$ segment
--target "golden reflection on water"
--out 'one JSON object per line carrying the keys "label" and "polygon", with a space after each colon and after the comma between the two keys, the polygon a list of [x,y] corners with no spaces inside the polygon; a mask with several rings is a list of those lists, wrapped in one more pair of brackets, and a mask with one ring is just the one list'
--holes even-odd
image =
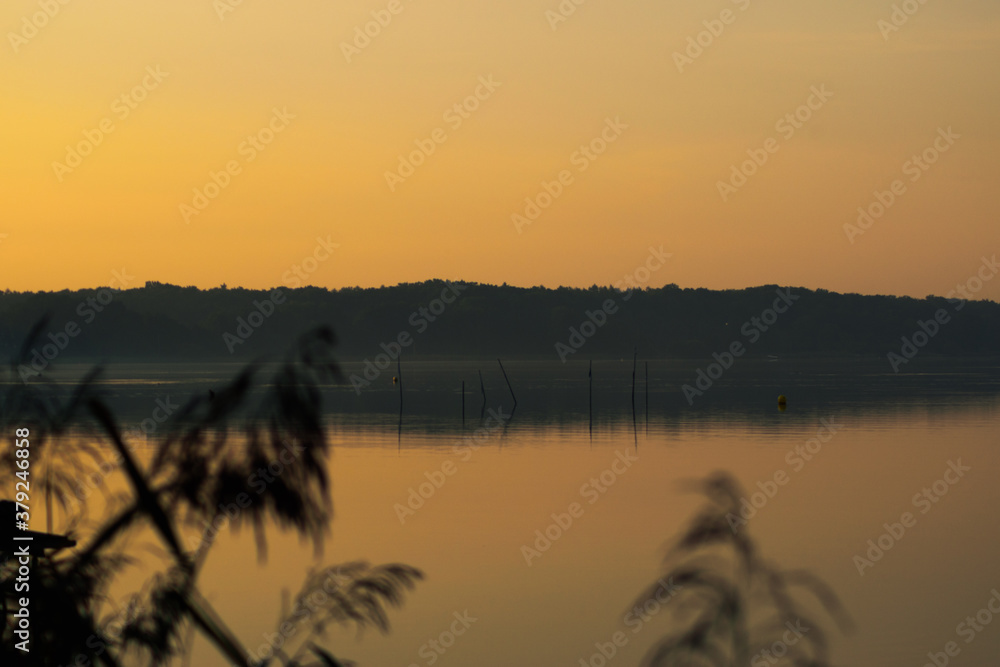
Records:
{"label": "golden reflection on water", "polygon": [[[702,500],[681,490],[677,482],[726,468],[751,492],[773,492],[747,523],[766,555],[785,566],[811,568],[838,592],[859,627],[852,637],[833,636],[835,663],[877,667],[922,665],[949,641],[959,642],[962,665],[991,665],[1000,653],[1000,622],[987,626],[967,644],[955,626],[984,607],[1000,580],[996,509],[1000,504],[997,409],[991,403],[973,407],[868,415],[855,411],[827,415],[838,430],[810,455],[808,439],[830,432],[820,418],[762,424],[724,422],[639,428],[636,446],[631,425],[600,429],[592,441],[585,425],[551,428],[513,423],[502,436],[496,432],[475,451],[460,447],[456,434],[397,435],[395,429],[334,430],[331,469],[336,517],[321,561],[328,564],[364,558],[374,563],[403,562],[422,568],[428,577],[391,616],[391,635],[335,633],[328,642],[335,654],[368,665],[584,665],[620,629],[628,640],[609,664],[635,665],[668,627],[666,611],[639,624],[624,617],[636,596],[659,576],[665,542],[679,530]],[[297,589],[307,568],[316,564],[311,547],[272,530],[267,564],[256,561],[252,533],[222,529],[201,577],[203,592],[246,645],[255,652],[274,631],[283,588]],[[915,524],[861,576],[854,560],[906,511],[914,514]],[[952,461],[971,468],[935,502],[914,503],[914,496],[943,478]],[[441,653],[428,643],[453,627],[456,613],[476,620]],[[222,664],[204,641],[196,644],[193,665]],[[525,552],[547,528],[558,537],[526,563]],[[555,513],[565,525],[572,503],[580,504],[570,525],[554,530]],[[776,488],[768,484],[779,470],[787,473],[788,482]]]}

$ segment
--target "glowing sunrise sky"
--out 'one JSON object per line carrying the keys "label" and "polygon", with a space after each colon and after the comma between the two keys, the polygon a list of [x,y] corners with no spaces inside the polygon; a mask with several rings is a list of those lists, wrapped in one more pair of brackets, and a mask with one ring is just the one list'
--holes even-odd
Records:
{"label": "glowing sunrise sky", "polygon": [[[276,287],[289,267],[312,255],[318,236],[340,246],[309,278],[325,287],[385,285],[436,278],[546,286],[611,284],[644,262],[652,245],[674,255],[648,284],[734,288],[771,283],[867,293],[944,294],[1000,250],[1000,123],[1000,3],[968,0],[908,0],[917,11],[892,32],[890,0],[588,0],[552,28],[560,0],[367,0],[363,1],[181,0],[162,2],[111,0],[5,0],[0,14],[5,43],[0,48],[0,289],[49,290],[106,285],[122,267],[136,279],[200,286]],[[898,178],[905,190],[879,219],[851,243],[844,229]],[[566,169],[569,177],[559,197],[520,233],[511,219]],[[409,177],[390,186],[385,176],[439,128],[445,138]],[[202,211],[185,217],[182,210],[232,160],[239,171]],[[754,151],[768,160],[724,201],[718,186]],[[789,137],[775,125],[824,87],[831,93]],[[113,129],[71,170],[54,167],[103,122]],[[608,119],[628,125],[596,160],[573,154],[602,135]],[[925,171],[906,164],[949,129],[957,136]],[[366,47],[344,54],[373,12],[392,19]],[[678,59],[707,21],[720,33],[679,71]],[[243,142],[271,124],[275,109],[293,115],[260,151]],[[482,97],[464,119],[452,110],[478,89]],[[987,283],[978,296],[1000,300],[1000,279]],[[481,79],[499,83],[487,94]]]}

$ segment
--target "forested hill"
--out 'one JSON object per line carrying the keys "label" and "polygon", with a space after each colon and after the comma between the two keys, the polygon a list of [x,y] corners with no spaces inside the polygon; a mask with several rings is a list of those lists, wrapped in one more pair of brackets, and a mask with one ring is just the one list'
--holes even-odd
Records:
{"label": "forested hill", "polygon": [[611,288],[530,288],[432,281],[377,288],[279,288],[271,292],[224,287],[206,290],[151,282],[140,288],[0,294],[0,353],[8,360],[18,351],[35,323],[49,316],[32,348],[49,357],[58,347],[61,360],[239,360],[284,351],[300,333],[319,324],[331,324],[338,336],[341,358],[363,360],[400,346],[405,356],[441,356],[570,359],[629,356],[635,347],[643,357],[706,357],[742,346],[747,356],[799,354],[830,355],[885,355],[894,351],[908,356],[908,344],[928,355],[1000,355],[1000,303],[930,297],[923,299],[860,295],[767,286],[738,290],[681,289],[675,286],[624,292]]}

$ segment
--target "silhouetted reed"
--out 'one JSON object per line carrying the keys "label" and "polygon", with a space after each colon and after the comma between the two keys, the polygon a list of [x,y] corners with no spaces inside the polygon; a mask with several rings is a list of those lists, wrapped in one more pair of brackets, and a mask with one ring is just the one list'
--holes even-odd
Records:
{"label": "silhouetted reed", "polygon": [[[757,664],[825,667],[829,665],[827,633],[813,615],[813,610],[796,595],[798,588],[811,594],[843,631],[851,631],[851,621],[831,589],[813,574],[803,570],[784,570],[762,558],[740,514],[740,501],[744,494],[738,483],[728,473],[716,472],[696,486],[710,501],[696,514],[665,557],[666,577],[678,593],[670,602],[671,624],[678,629],[661,639],[646,656],[645,664],[654,667],[678,665],[748,666]],[[662,587],[662,578],[639,598],[640,604],[655,595]],[[781,643],[781,656],[774,648]]]}
{"label": "silhouetted reed", "polygon": [[[375,567],[357,562],[309,573],[297,600],[312,600],[309,614],[282,614],[279,628],[310,624],[295,654],[281,649],[257,656],[246,649],[199,591],[197,578],[214,541],[215,524],[223,512],[232,529],[253,528],[259,561],[267,558],[267,526],[293,531],[320,553],[333,516],[327,467],[329,443],[322,417],[321,387],[341,377],[331,352],[335,342],[332,331],[324,327],[302,337],[268,380],[261,379],[266,367],[259,362],[248,366],[214,396],[192,396],[157,433],[148,464],[138,461],[123,436],[117,420],[97,389],[100,369],[90,372],[67,398],[45,380],[28,382],[17,372],[48,325],[45,320],[36,324],[10,370],[15,379],[0,396],[0,424],[7,433],[14,427],[31,429],[32,482],[36,480],[64,511],[58,530],[79,540],[78,548],[35,555],[31,576],[31,654],[14,649],[11,605],[17,562],[7,560],[0,569],[4,617],[0,641],[0,665],[122,665],[126,660],[161,666],[189,652],[194,633],[201,633],[231,665],[335,665],[343,663],[314,642],[333,624],[389,630],[387,608],[402,605],[403,593],[423,577],[421,571],[398,563]],[[119,611],[102,615],[112,583],[134,560],[128,541],[143,529],[150,529],[161,566]],[[81,476],[94,472],[123,475],[127,491],[105,494],[105,516],[93,527],[87,522],[86,501],[74,507],[72,490]],[[12,481],[15,461],[12,438],[0,440],[0,475]],[[201,529],[201,539],[190,549],[183,537]],[[111,445],[111,453],[93,443],[98,434]],[[67,437],[72,428],[80,437]]]}

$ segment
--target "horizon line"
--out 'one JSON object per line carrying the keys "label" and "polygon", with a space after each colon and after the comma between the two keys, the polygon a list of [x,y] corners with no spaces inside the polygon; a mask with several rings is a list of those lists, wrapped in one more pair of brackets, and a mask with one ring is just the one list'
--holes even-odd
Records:
{"label": "horizon line", "polygon": [[[549,291],[565,290],[588,291],[593,289],[604,290],[615,290],[622,293],[635,290],[644,291],[656,291],[670,288],[680,290],[702,290],[710,292],[744,291],[776,287],[811,292],[821,292],[842,296],[887,297],[918,300],[958,298],[944,295],[930,294],[920,297],[901,294],[881,293],[840,292],[821,287],[812,287],[767,283],[741,287],[713,288],[701,286],[682,286],[675,283],[667,283],[659,286],[639,285],[629,288],[621,288],[614,285],[600,285],[596,283],[586,287],[563,285],[552,287],[544,285],[518,285],[505,282],[500,284],[485,282],[433,278],[420,281],[402,282],[391,285],[384,284],[377,286],[345,285],[334,287],[313,284],[281,285],[262,287],[231,286],[224,282],[214,287],[204,287],[152,280],[147,280],[141,285],[119,288],[112,285],[101,285],[93,287],[65,288],[57,290],[12,290],[6,287],[1,294],[38,294],[87,291],[110,289],[117,292],[144,289],[157,286],[185,289],[193,289],[203,292],[218,290],[241,290],[255,292],[270,292],[281,289],[285,290],[318,289],[333,292],[348,290],[381,290],[435,283],[453,283],[481,287],[526,290],[541,289]],[[986,297],[977,299],[964,299],[968,301],[983,301],[996,304],[1000,302]]]}

